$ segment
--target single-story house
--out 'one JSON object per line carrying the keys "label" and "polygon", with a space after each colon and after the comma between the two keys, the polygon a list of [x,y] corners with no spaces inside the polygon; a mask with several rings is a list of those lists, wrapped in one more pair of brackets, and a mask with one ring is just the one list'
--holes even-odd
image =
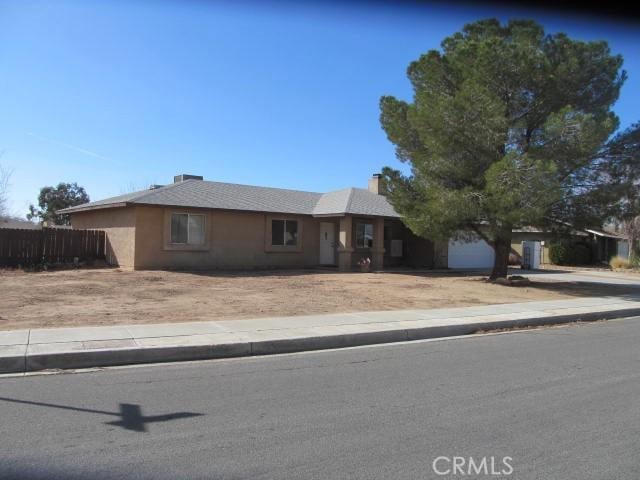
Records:
{"label": "single-story house", "polygon": [[[333,266],[342,271],[354,270],[360,260],[369,258],[373,269],[395,267],[487,269],[494,265],[494,249],[481,238],[435,242],[414,235],[402,222],[399,215],[380,192],[380,175],[376,174],[369,180],[368,189],[351,188],[325,193],[319,193],[206,181],[200,176],[182,174],[175,177],[172,185],[152,185],[149,189],[59,210],[70,215],[73,228],[105,230],[108,263],[131,269],[181,269],[294,268]],[[573,235],[592,245],[594,260],[606,262],[615,254],[624,254],[626,241],[618,235],[598,230],[574,231]],[[523,241],[534,242],[540,264],[549,263],[549,246],[556,238],[553,233],[529,227],[513,230],[511,250],[515,256],[523,257]]]}
{"label": "single-story house", "polygon": [[325,193],[319,193],[206,181],[202,177],[182,174],[174,177],[174,183],[64,209],[57,213],[70,214],[73,228],[105,230],[107,238],[107,262],[129,269],[210,269],[336,266],[342,271],[352,270],[362,258],[369,258],[373,269],[404,265],[429,268],[445,266],[438,263],[443,257],[430,241],[413,235],[384,196],[379,194],[380,174],[370,178],[368,189],[351,188]]}

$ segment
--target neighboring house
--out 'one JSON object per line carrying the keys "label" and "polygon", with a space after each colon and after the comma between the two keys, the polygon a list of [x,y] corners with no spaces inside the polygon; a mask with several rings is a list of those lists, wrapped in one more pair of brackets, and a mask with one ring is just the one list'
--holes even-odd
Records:
{"label": "neighboring house", "polygon": [[[628,242],[622,235],[602,230],[591,229],[579,230],[573,229],[570,234],[570,238],[584,243],[591,246],[593,263],[608,263],[611,258],[618,255],[628,258]],[[449,268],[492,268],[494,259],[494,251],[492,247],[479,237],[470,241],[449,241],[447,264]],[[523,242],[536,242],[539,246],[539,254],[540,264],[550,264],[549,246],[560,239],[556,233],[533,227],[524,227],[512,231],[511,252],[522,261],[523,253]]]}
{"label": "neighboring house", "polygon": [[594,260],[598,262],[603,262],[608,263],[611,258],[615,256],[620,256],[626,259],[629,254],[629,242],[623,235],[607,231],[596,229],[586,229],[585,231],[590,235],[594,246]]}
{"label": "neighboring house", "polygon": [[[472,268],[487,269],[493,266],[495,254],[493,248],[484,240],[475,235],[471,235],[471,237],[463,240],[457,240],[451,239],[448,244],[446,264],[450,268]],[[531,227],[525,227],[518,229],[512,231],[511,251],[519,260],[523,255],[523,241],[532,241],[540,243],[540,264],[549,263],[548,256],[549,245],[557,238],[552,233]],[[583,232],[584,237],[587,238],[587,234]]]}
{"label": "neighboring house", "polygon": [[42,228],[41,224],[32,222],[18,218],[0,218],[0,228],[15,229],[29,229],[38,230]]}
{"label": "neighboring house", "polygon": [[39,222],[34,222],[27,220],[23,220],[19,218],[0,218],[0,228],[15,229],[40,230],[44,227],[48,228],[71,229],[72,227],[68,225],[60,225],[50,224],[46,221],[41,223]]}
{"label": "neighboring house", "polygon": [[415,236],[407,229],[385,197],[379,194],[380,174],[370,180],[368,189],[351,188],[322,194],[318,193],[205,181],[200,176],[180,175],[174,178],[174,183],[65,209],[57,213],[70,213],[73,228],[105,230],[107,237],[107,261],[112,264],[134,269],[174,268],[179,269],[252,268],[336,266],[342,271],[351,270],[361,258],[370,257],[373,269],[382,269],[385,265],[425,267],[438,266],[432,242]]}
{"label": "neighboring house", "polygon": [[[512,253],[516,254],[519,258],[523,256],[523,241],[536,242],[540,242],[540,264],[548,264],[552,263],[549,256],[549,248],[551,244],[559,240],[557,234],[534,227],[524,227],[513,231],[511,247]],[[585,243],[589,243],[589,235],[583,231],[574,230],[570,232],[574,240],[584,241]]]}

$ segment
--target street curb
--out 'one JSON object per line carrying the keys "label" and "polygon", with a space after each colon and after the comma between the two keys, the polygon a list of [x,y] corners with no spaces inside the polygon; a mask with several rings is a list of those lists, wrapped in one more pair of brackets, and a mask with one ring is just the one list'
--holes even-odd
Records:
{"label": "street curb", "polygon": [[468,335],[481,331],[574,323],[580,321],[593,321],[627,317],[640,316],[640,308],[630,308],[610,311],[560,315],[436,326],[318,336],[286,338],[223,344],[156,347],[134,347],[42,353],[26,354],[0,356],[0,373],[22,373],[53,369],[74,369],[150,363],[189,361],[262,355],[267,355],[350,347]]}
{"label": "street curb", "polygon": [[[0,356],[0,374],[15,373],[22,373],[26,371],[26,365],[25,367],[26,357],[26,353],[11,353],[9,354],[4,354]],[[20,349],[26,352],[26,345],[22,345]]]}

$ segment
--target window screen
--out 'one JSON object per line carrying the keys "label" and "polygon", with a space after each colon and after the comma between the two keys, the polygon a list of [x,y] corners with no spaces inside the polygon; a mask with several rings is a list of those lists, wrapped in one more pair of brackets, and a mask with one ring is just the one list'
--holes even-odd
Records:
{"label": "window screen", "polygon": [[373,224],[367,223],[356,223],[356,248],[373,248]]}
{"label": "window screen", "polygon": [[188,215],[188,243],[194,245],[204,245],[204,215]]}
{"label": "window screen", "polygon": [[188,231],[187,227],[188,221],[188,214],[171,214],[171,243],[178,243],[186,244],[188,241]]}
{"label": "window screen", "polygon": [[298,222],[289,220],[285,222],[285,230],[286,246],[293,246],[297,245],[298,229]]}
{"label": "window screen", "polygon": [[171,214],[171,244],[203,245],[205,242],[205,224],[204,215],[197,214],[193,215],[189,214]]}
{"label": "window screen", "polygon": [[292,220],[272,220],[272,246],[296,246],[298,243],[298,221]]}

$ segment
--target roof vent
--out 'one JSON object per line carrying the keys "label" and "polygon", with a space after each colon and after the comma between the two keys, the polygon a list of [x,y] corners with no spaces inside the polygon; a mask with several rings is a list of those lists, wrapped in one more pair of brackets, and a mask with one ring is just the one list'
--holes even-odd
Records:
{"label": "roof vent", "polygon": [[174,176],[174,183],[177,183],[192,179],[195,180],[203,180],[203,176],[185,174],[182,174]]}
{"label": "roof vent", "polygon": [[164,185],[157,184],[153,184],[149,186],[149,190],[153,190],[163,187]]}

